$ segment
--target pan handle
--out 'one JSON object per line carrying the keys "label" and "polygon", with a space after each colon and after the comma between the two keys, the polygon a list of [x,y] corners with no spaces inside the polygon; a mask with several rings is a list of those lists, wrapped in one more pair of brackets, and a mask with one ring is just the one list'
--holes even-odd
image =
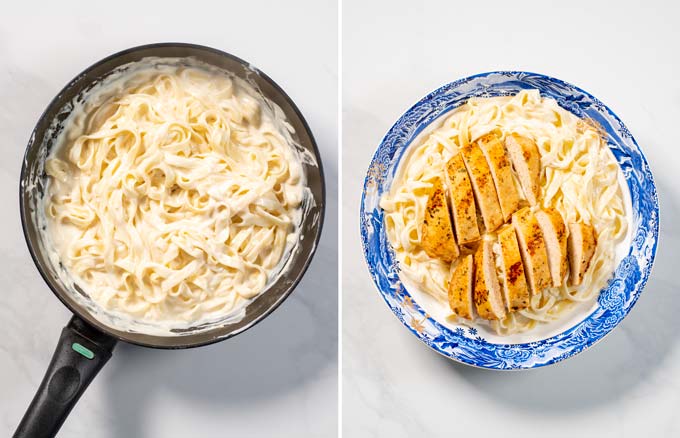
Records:
{"label": "pan handle", "polygon": [[56,349],[40,386],[27,411],[13,436],[15,438],[50,438],[55,436],[70,412],[84,391],[103,366],[110,358],[118,340],[99,331],[77,316],[73,316],[67,326],[63,329]]}

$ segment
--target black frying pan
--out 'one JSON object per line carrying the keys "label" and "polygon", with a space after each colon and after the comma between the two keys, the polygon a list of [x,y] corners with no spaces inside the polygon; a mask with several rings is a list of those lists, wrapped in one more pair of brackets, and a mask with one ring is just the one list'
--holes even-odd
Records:
{"label": "black frying pan", "polygon": [[[113,348],[119,340],[147,347],[177,349],[201,346],[224,340],[248,329],[267,316],[287,298],[299,281],[310,263],[321,233],[325,204],[325,192],[323,172],[317,147],[309,127],[295,104],[272,79],[243,60],[222,51],[198,45],[178,43],[161,43],[132,48],[107,57],[87,69],[68,84],[51,102],[37,123],[27,147],[21,173],[20,207],[23,230],[30,253],[41,275],[51,290],[75,315],[63,330],[51,362],[38,391],[14,435],[18,438],[54,437],[85,389],[111,356]],[[105,77],[118,67],[150,56],[157,57],[191,57],[231,72],[254,83],[263,95],[280,107],[295,130],[294,139],[314,156],[318,166],[303,163],[303,169],[314,201],[302,220],[301,232],[304,237],[290,253],[286,271],[271,284],[266,291],[248,305],[243,319],[234,323],[214,324],[209,327],[168,336],[122,331],[103,323],[62,284],[57,273],[58,266],[54,266],[43,249],[44,230],[40,228],[32,213],[40,208],[45,178],[42,161],[53,146],[64,121],[68,115],[69,103],[81,93]]]}

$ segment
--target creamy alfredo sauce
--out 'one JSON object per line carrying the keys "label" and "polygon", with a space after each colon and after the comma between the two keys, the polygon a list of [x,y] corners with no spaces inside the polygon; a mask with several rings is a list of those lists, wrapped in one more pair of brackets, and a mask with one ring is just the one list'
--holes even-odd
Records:
{"label": "creamy alfredo sauce", "polygon": [[242,316],[245,305],[264,291],[267,283],[283,266],[286,254],[299,238],[300,206],[308,195],[299,153],[291,143],[291,128],[277,109],[245,81],[208,66],[188,66],[170,59],[148,59],[103,81],[73,111],[58,144],[45,162],[48,183],[43,205],[52,255],[61,263],[75,284],[102,308],[129,319],[145,321],[163,329],[182,327],[231,315]]}

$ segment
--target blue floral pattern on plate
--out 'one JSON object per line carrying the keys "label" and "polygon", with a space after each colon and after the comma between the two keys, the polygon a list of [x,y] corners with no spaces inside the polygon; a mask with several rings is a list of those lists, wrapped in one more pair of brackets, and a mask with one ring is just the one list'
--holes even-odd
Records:
{"label": "blue floral pattern on plate", "polygon": [[[472,366],[501,370],[534,368],[552,364],[568,358],[586,349],[604,337],[627,315],[639,297],[650,274],[657,246],[659,209],[656,188],[647,161],[632,135],[619,118],[606,106],[590,94],[566,82],[540,74],[510,71],[501,71],[480,74],[452,82],[427,95],[406,112],[387,133],[374,155],[365,180],[360,213],[361,239],[370,274],[387,305],[410,331],[431,348],[447,357]],[[561,106],[579,117],[592,119],[606,131],[606,139],[622,171],[630,191],[632,206],[632,242],[629,251],[616,268],[614,277],[600,293],[595,310],[579,323],[558,335],[535,342],[516,344],[499,344],[486,341],[475,328],[451,329],[437,322],[417,304],[399,279],[399,267],[385,232],[382,211],[378,204],[381,196],[388,191],[401,158],[412,141],[429,125],[443,115],[462,105],[471,97],[489,97],[515,94],[524,89],[538,89],[542,96],[554,98]]]}

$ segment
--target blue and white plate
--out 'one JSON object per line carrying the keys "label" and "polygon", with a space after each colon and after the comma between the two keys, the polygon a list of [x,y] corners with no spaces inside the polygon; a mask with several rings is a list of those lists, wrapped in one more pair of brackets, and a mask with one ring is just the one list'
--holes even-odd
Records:
{"label": "blue and white plate", "polygon": [[[598,99],[575,86],[554,78],[534,73],[503,71],[479,74],[450,83],[429,94],[407,111],[388,132],[374,155],[365,180],[360,213],[361,233],[364,251],[371,276],[388,306],[410,331],[434,350],[454,360],[473,366],[494,369],[528,369],[552,364],[568,358],[593,345],[617,326],[636,303],[650,274],[657,246],[659,209],[656,188],[646,159],[630,132],[618,117]],[[617,266],[613,278],[601,292],[597,301],[580,306],[562,321],[544,325],[528,333],[501,338],[483,326],[450,323],[431,298],[412,285],[402,282],[397,261],[386,235],[379,200],[389,189],[401,158],[409,146],[439,124],[444,116],[473,97],[487,97],[515,94],[524,89],[538,89],[543,97],[552,97],[565,109],[580,117],[593,119],[606,130],[608,143],[622,171],[624,198],[628,203],[629,229],[627,238],[617,249]]]}

